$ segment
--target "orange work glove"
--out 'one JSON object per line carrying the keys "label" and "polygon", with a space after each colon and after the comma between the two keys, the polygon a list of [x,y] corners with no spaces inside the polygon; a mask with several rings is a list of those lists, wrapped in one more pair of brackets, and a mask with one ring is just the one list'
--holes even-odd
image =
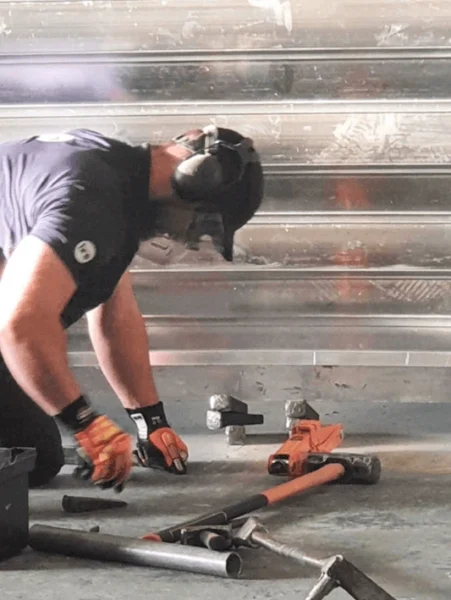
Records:
{"label": "orange work glove", "polygon": [[162,469],[175,474],[185,474],[187,470],[188,449],[186,445],[171,428],[166,419],[162,402],[135,410],[127,409],[129,415],[136,425],[138,434],[137,445],[137,458],[143,466],[151,468]]}
{"label": "orange work glove", "polygon": [[75,470],[74,474],[84,479],[89,479],[103,489],[114,487],[117,491],[121,491],[130,473],[133,461],[132,442],[131,437],[105,416],[97,414],[92,408],[86,397],[82,395],[56,415],[56,419],[70,430],[79,446],[78,453],[82,464]]}
{"label": "orange work glove", "polygon": [[95,418],[85,429],[75,434],[74,436],[79,445],[79,454],[84,464],[77,469],[77,475],[84,479],[89,479],[103,489],[114,487],[117,492],[121,491],[131,471],[133,462],[132,443],[130,436],[119,428],[106,416],[100,415]]}

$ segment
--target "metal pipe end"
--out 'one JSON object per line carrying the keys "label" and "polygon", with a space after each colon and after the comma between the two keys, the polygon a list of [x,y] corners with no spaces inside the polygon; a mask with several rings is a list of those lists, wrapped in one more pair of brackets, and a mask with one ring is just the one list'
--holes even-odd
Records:
{"label": "metal pipe end", "polygon": [[238,553],[234,552],[230,552],[227,558],[226,563],[226,573],[228,577],[233,578],[237,578],[241,575],[242,569],[242,558]]}

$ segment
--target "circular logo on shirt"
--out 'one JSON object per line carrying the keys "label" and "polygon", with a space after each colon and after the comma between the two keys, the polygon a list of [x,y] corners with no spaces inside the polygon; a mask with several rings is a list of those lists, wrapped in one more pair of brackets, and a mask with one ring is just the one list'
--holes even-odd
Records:
{"label": "circular logo on shirt", "polygon": [[91,261],[96,255],[96,247],[94,243],[90,241],[85,240],[78,243],[74,250],[74,256],[77,262],[83,264]]}

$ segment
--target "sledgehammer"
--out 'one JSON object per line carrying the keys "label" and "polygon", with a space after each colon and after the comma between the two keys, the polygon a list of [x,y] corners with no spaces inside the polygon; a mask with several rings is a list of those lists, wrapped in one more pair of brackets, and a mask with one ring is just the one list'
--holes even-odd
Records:
{"label": "sledgehammer", "polygon": [[310,470],[308,474],[298,477],[241,500],[236,503],[205,514],[191,520],[158,532],[145,534],[144,539],[171,543],[180,541],[182,531],[191,527],[209,525],[223,525],[228,523],[232,520],[278,502],[320,486],[335,481],[346,483],[374,484],[378,482],[381,472],[381,464],[378,456],[366,456],[340,453],[336,455],[332,454],[319,454],[311,455]]}
{"label": "sledgehammer", "polygon": [[290,558],[304,565],[315,567],[321,570],[320,578],[305,600],[322,600],[337,587],[341,587],[356,600],[396,600],[355,566],[340,555],[336,555],[323,560],[316,559],[306,555],[299,549],[279,542],[270,537],[265,527],[255,517],[250,517],[236,534],[234,540],[235,544],[254,548],[263,547],[281,556]]}

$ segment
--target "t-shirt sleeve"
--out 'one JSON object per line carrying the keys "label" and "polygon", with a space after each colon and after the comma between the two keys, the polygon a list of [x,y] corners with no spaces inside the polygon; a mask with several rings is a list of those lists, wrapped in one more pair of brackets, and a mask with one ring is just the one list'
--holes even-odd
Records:
{"label": "t-shirt sleeve", "polygon": [[63,185],[59,190],[46,194],[45,201],[36,203],[35,223],[30,232],[31,235],[40,239],[51,247],[70,271],[77,285],[91,280],[100,269],[108,264],[120,248],[122,244],[123,230],[121,209],[117,190],[112,187],[103,189],[101,194],[98,188],[92,190],[87,186],[79,184]]}

